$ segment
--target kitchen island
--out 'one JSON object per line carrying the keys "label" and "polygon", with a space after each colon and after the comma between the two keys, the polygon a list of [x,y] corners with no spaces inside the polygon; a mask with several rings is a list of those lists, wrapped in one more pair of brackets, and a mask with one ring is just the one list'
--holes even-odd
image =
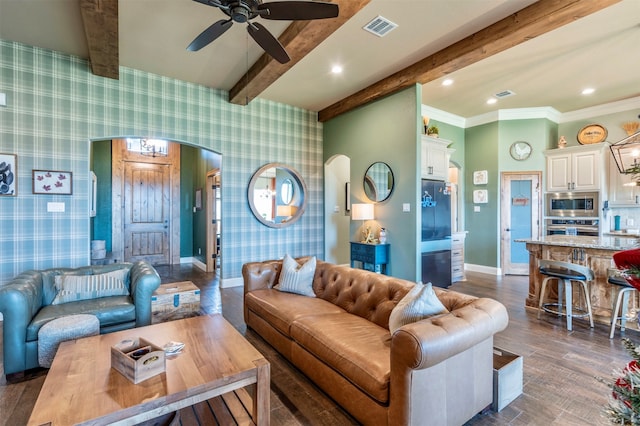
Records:
{"label": "kitchen island", "polygon": [[[634,238],[607,236],[600,237],[555,235],[551,235],[536,239],[517,239],[516,242],[524,242],[529,253],[529,290],[525,305],[537,309],[542,281],[544,277],[538,270],[539,259],[570,262],[587,266],[594,271],[595,278],[590,284],[590,298],[595,322],[610,324],[611,316],[616,295],[617,287],[607,282],[611,270],[615,268],[612,257],[615,252],[638,247],[640,239]],[[629,310],[638,309],[638,296],[635,292],[630,298],[629,305]],[[584,300],[575,293],[574,298],[575,304],[581,308],[586,308]],[[635,321],[627,322],[629,328],[638,329]],[[558,297],[554,290],[550,297]]]}

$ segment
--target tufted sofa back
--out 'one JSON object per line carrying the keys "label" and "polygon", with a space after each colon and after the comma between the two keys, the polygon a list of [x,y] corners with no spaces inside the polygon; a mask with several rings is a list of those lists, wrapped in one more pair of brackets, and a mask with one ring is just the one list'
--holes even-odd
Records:
{"label": "tufted sofa back", "polygon": [[393,309],[415,284],[411,282],[349,267],[318,261],[313,286],[316,296],[336,305],[350,313],[366,319],[380,326],[388,329],[389,317]]}
{"label": "tufted sofa back", "polygon": [[[333,264],[318,260],[314,277],[313,289],[316,296],[336,305],[350,313],[366,319],[380,326],[388,329],[389,317],[393,309],[416,283],[410,281],[378,274],[363,270]],[[243,266],[243,275],[245,282],[245,292],[251,291],[261,288],[271,288],[278,283],[282,265],[282,260],[268,260],[270,261],[248,263]],[[451,312],[461,308],[473,302],[475,297],[434,287],[435,293],[446,308]],[[307,261],[309,257],[296,259],[301,263]]]}

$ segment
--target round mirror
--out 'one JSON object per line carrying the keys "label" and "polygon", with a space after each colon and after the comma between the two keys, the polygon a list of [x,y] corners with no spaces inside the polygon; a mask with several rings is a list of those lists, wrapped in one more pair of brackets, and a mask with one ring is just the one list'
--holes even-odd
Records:
{"label": "round mirror", "polygon": [[373,202],[379,202],[387,200],[390,196],[394,187],[394,179],[393,172],[387,164],[383,162],[375,162],[366,171],[363,184],[366,196]]}
{"label": "round mirror", "polygon": [[255,217],[266,226],[277,228],[288,226],[298,220],[302,215],[306,207],[306,185],[298,172],[290,167],[277,163],[269,163],[257,170],[250,180],[248,191],[248,199],[250,207]]}

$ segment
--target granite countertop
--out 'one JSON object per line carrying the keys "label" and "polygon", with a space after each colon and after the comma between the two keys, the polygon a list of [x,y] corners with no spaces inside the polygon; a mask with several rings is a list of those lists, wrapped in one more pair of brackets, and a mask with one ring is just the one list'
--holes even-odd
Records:
{"label": "granite countertop", "polygon": [[516,242],[523,242],[533,244],[585,248],[612,250],[623,250],[640,247],[640,238],[619,237],[611,236],[596,237],[584,236],[552,235],[531,239],[515,239]]}

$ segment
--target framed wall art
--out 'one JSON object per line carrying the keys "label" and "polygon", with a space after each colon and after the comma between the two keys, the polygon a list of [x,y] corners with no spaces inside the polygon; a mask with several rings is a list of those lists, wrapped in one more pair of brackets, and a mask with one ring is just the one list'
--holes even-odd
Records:
{"label": "framed wall art", "polygon": [[36,170],[32,170],[32,186],[34,194],[44,194],[67,195],[72,195],[72,172],[62,171]]}
{"label": "framed wall art", "polygon": [[479,171],[474,171],[473,174],[473,184],[476,185],[483,185],[488,183],[488,171],[486,170],[481,170]]}
{"label": "framed wall art", "polygon": [[488,203],[488,191],[486,190],[474,190],[473,193],[473,202],[481,204]]}
{"label": "framed wall art", "polygon": [[4,154],[0,153],[0,196],[17,196],[17,156],[13,154]]}

